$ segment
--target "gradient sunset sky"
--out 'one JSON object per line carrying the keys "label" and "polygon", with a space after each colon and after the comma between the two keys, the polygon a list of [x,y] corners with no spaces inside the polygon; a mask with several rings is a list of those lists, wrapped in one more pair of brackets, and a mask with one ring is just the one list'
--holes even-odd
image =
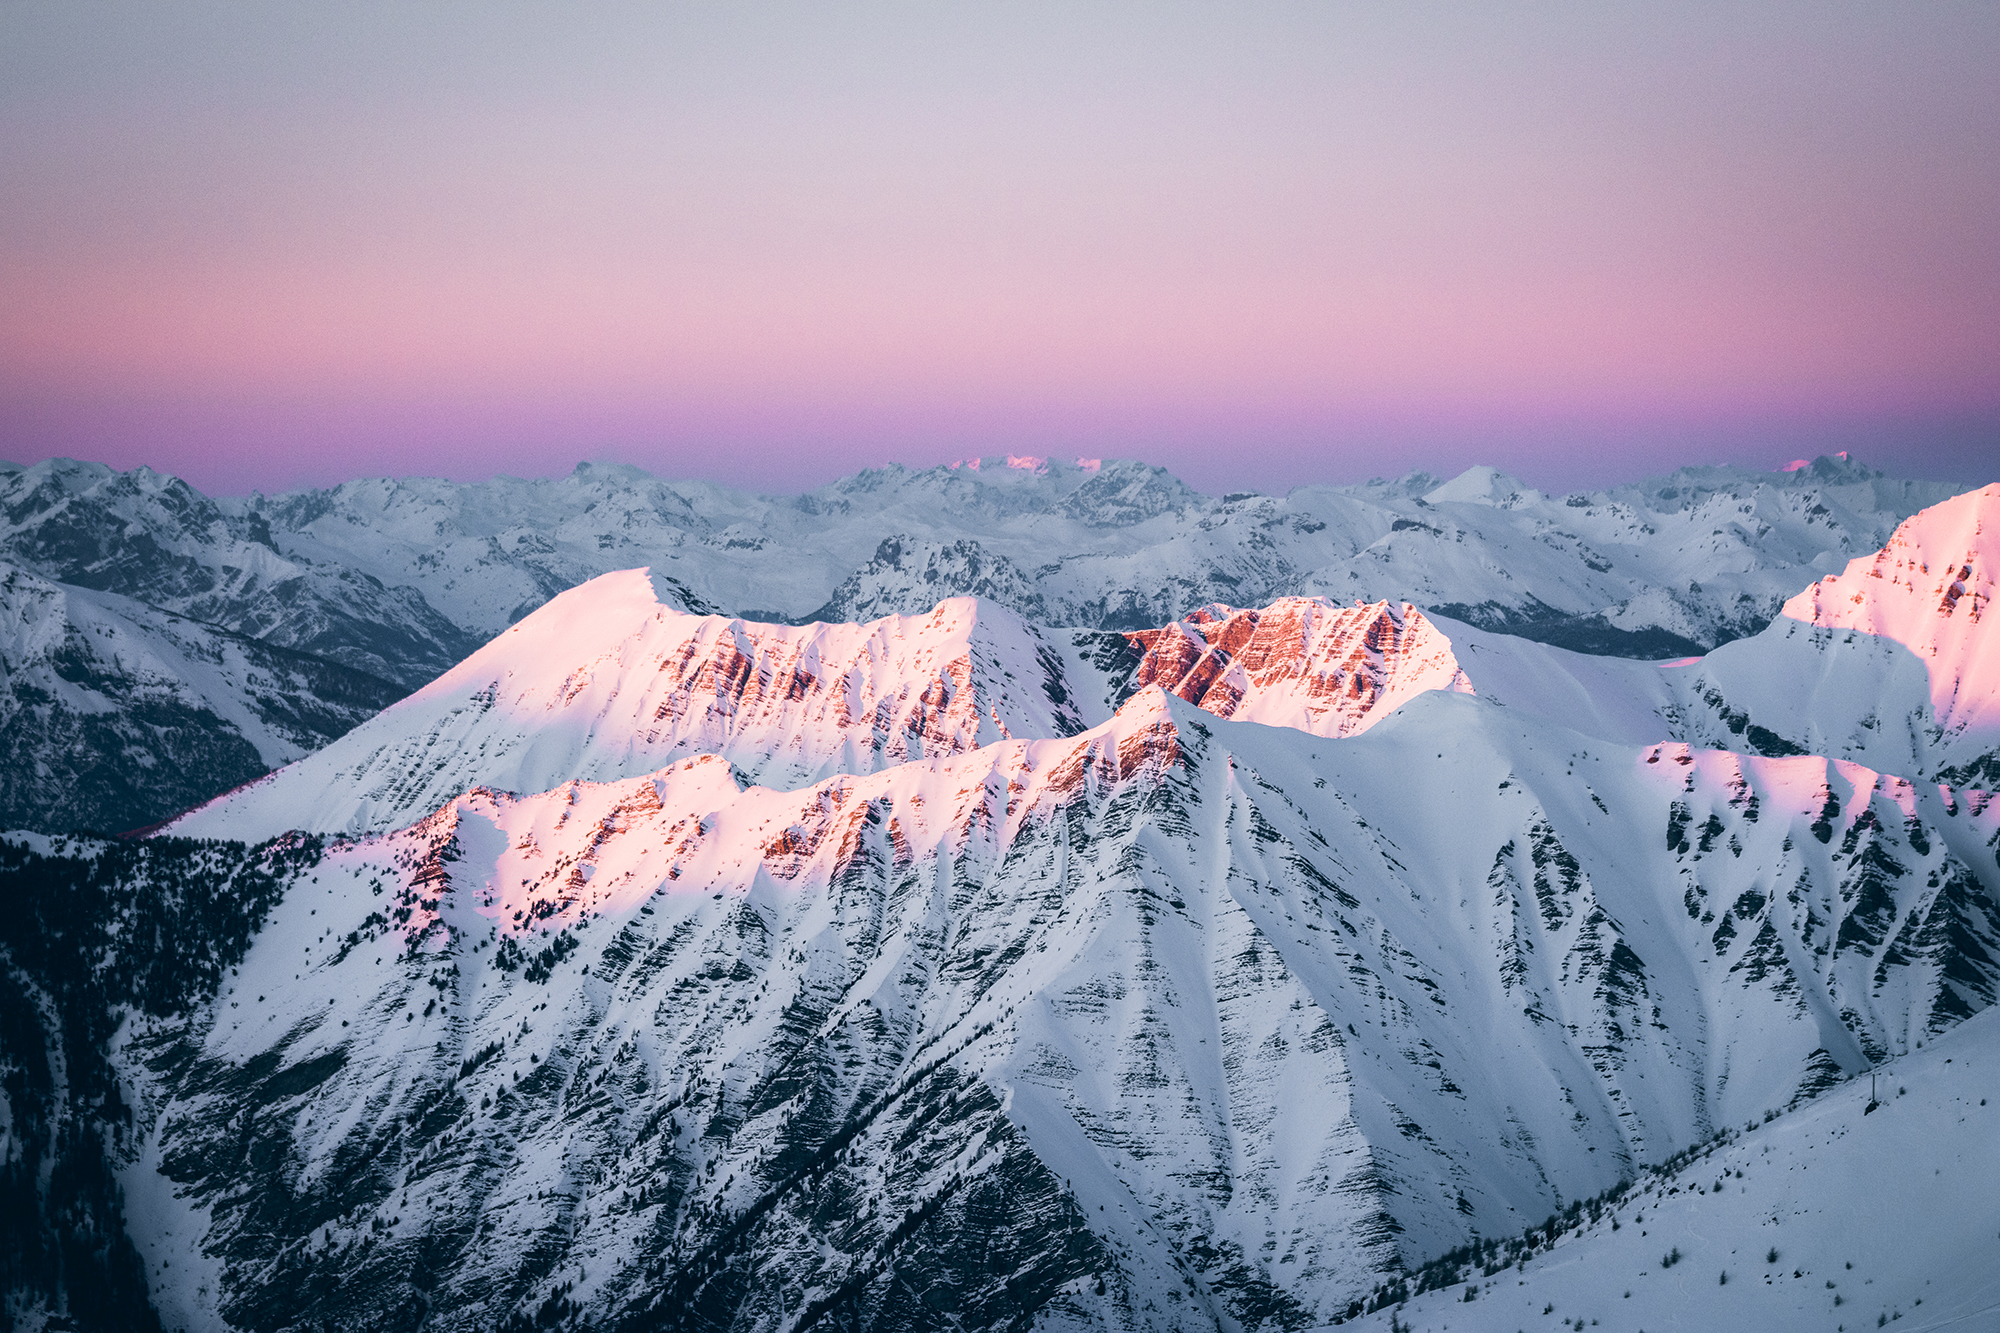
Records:
{"label": "gradient sunset sky", "polygon": [[1547,490],[1604,484],[1704,461],[1763,467],[1837,448],[1904,475],[2000,480],[2000,3],[1899,3],[865,4],[159,3],[9,0],[0,5],[0,458],[72,456],[173,471],[218,494],[381,474],[552,476],[592,458],[762,490],[797,491],[888,459],[919,465],[1003,451],[1146,458],[1211,491],[1494,463]]}

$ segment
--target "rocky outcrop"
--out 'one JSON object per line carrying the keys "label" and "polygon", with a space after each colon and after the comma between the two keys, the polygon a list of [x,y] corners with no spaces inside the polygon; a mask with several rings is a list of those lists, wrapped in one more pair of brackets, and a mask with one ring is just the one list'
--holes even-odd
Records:
{"label": "rocky outcrop", "polygon": [[1143,653],[1132,680],[1134,688],[1155,684],[1217,716],[1295,728],[1331,738],[1356,734],[1419,693],[1432,690],[1473,691],[1447,640],[1415,607],[1385,603],[1342,608],[1320,599],[1286,598],[1262,609],[1204,608],[1165,628],[1126,635]]}

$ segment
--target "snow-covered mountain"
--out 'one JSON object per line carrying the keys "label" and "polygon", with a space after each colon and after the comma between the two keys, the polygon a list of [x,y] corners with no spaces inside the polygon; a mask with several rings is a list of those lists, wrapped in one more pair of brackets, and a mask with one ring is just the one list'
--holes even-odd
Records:
{"label": "snow-covered mountain", "polygon": [[411,587],[387,587],[350,564],[319,564],[279,552],[265,518],[240,502],[209,499],[181,480],[143,467],[120,473],[100,464],[56,459],[23,469],[0,467],[0,558],[56,582],[92,591],[111,592],[281,648],[302,652],[413,688],[456,661],[487,636],[463,631],[437,612]]}
{"label": "snow-covered mountain", "polygon": [[947,596],[982,596],[1046,624],[1129,630],[1158,626],[1204,604],[1260,605],[1293,594],[1411,603],[1484,625],[1592,650],[1662,657],[1698,650],[1759,629],[1800,586],[1881,545],[1899,521],[1962,488],[1893,480],[1837,458],[1784,474],[1707,467],[1605,492],[1548,498],[1484,467],[1446,483],[1425,474],[1355,486],[1304,486],[1283,497],[1198,495],[1163,470],[1132,462],[1085,464],[1016,457],[920,470],[887,465],[796,497],[752,497],[703,484],[660,482],[633,468],[586,465],[559,481],[371,481],[236,503],[266,523],[279,549],[319,564],[359,569],[389,587],[413,587],[467,632],[489,636],[561,590],[613,569],[649,565],[687,608],[768,620],[869,620],[890,613],[921,614]]}
{"label": "snow-covered mountain", "polygon": [[[1131,628],[1052,629],[997,601],[953,596],[858,623],[800,624],[692,609],[685,564],[600,574],[530,609],[465,661],[332,744],[132,845],[22,835],[1,844],[0,951],[18,989],[0,1004],[0,1195],[94,1238],[73,1264],[22,1264],[15,1308],[48,1312],[90,1271],[184,1327],[1312,1329],[1411,1294],[1365,1319],[1515,1320],[1539,1289],[1587,1305],[1560,1268],[1568,1246],[1600,1245],[1622,1275],[1633,1230],[1682,1208],[1690,1168],[1788,1133],[1872,1066],[1948,1053],[2000,996],[2000,810],[1980,778],[1995,761],[1988,605],[1997,486],[1885,528],[1886,551],[1824,574],[1767,626],[1698,658],[1661,663],[1582,654],[1392,601],[1306,596],[1203,605]],[[981,523],[1041,522],[1109,475],[1134,531],[1178,512],[1155,474],[1017,469],[937,483]],[[1431,512],[1528,513],[1541,501],[1498,475],[1413,495]],[[1501,1279],[1493,1245],[1555,1215],[1556,1252]],[[1757,1205],[1815,1198],[1770,1171]],[[1450,1267],[1457,1310],[1410,1290]],[[879,512],[898,481],[845,497]]]}
{"label": "snow-covered mountain", "polygon": [[1161,469],[1130,461],[1083,465],[1020,457],[917,470],[891,464],[795,497],[754,497],[704,483],[664,482],[633,468],[586,464],[561,480],[460,484],[432,479],[373,479],[279,496],[210,500],[175,479],[56,460],[0,476],[5,556],[45,576],[130,595],[416,685],[561,591],[613,570],[647,565],[681,609],[779,621],[856,620],[923,612],[949,596],[981,596],[1045,624],[1129,630],[1157,627],[1205,604],[1261,605],[1290,594],[1411,603],[1479,624],[1587,649],[1666,657],[1754,632],[1805,584],[1880,546],[1903,518],[1962,489],[1945,483],[1896,481],[1838,458],[1782,474],[1704,467],[1609,491],[1548,498],[1484,467],[1448,482],[1423,474],[1360,485],[1300,487],[1286,496],[1201,496]]}
{"label": "snow-covered mountain", "polygon": [[[915,759],[963,753],[1015,733],[1036,737],[1069,734],[1109,717],[1117,670],[1137,657],[1120,637],[1042,632],[1008,611],[967,598],[941,602],[928,615],[799,627],[686,614],[660,602],[646,570],[608,574],[560,595],[442,677],[304,762],[186,816],[176,833],[262,840],[258,830],[383,831],[409,823],[474,785],[536,793],[572,779],[602,781],[643,774],[690,754],[720,754],[749,779],[789,788],[838,773],[863,773]],[[1099,669],[1077,647],[1078,640],[1113,656]]]}
{"label": "snow-covered mountain", "polygon": [[438,1327],[481,1327],[556,1299],[594,1327],[666,1323],[700,1307],[720,1326],[776,1327],[786,1306],[908,1325],[939,1299],[981,1327],[1028,1315],[1073,1327],[1309,1326],[1341,1314],[1394,1264],[1520,1228],[1726,1126],[1793,1103],[1990,1005],[2000,976],[2000,812],[1984,800],[1822,760],[1608,746],[1451,691],[1432,691],[1348,740],[1222,719],[1148,688],[1103,726],[1060,740],[1008,741],[790,791],[739,789],[725,760],[701,755],[646,776],[519,797],[474,790],[407,830],[335,846],[292,886],[210,1007],[133,1028],[120,1064],[146,1114],[125,1191],[169,1319],[266,1327],[362,1318],[424,1299]]}
{"label": "snow-covered mountain", "polygon": [[1994,580],[1993,533],[2000,533],[2000,486],[1988,486],[1938,504],[1901,525],[1880,553],[1859,558],[1795,596],[1766,629],[1694,660],[1656,665],[1578,656],[1438,620],[1469,680],[1485,694],[1602,735],[1642,743],[1651,736],[1773,756],[1820,754],[1955,785],[1990,785],[2000,770],[2000,658],[1982,621]]}
{"label": "snow-covered mountain", "polygon": [[[1259,608],[1292,596],[1416,606],[1485,628],[1598,652],[1657,657],[1687,654],[1757,630],[1798,590],[1883,542],[1897,522],[1955,488],[1891,480],[1838,458],[1783,474],[1700,468],[1609,492],[1550,499],[1484,467],[1445,483],[1424,474],[1357,486],[1301,488],[1284,497],[1200,495],[1154,466],[1010,457],[921,470],[885,466],[796,497],[755,497],[704,484],[662,482],[632,468],[585,466],[557,481],[368,480],[281,496],[210,499],[173,477],[61,460],[0,468],[0,558],[66,587],[105,592],[416,688],[561,592],[618,569],[649,566],[659,598],[673,609],[767,623],[852,622],[927,614],[943,599],[974,596],[1040,625],[1126,631],[1153,630],[1207,604]],[[239,781],[240,765],[190,762],[185,786],[206,795]],[[82,743],[78,772],[118,766],[118,751]],[[51,792],[48,809],[70,809],[82,793]],[[209,748],[219,755],[234,743],[218,732]]]}
{"label": "snow-covered mountain", "polygon": [[643,774],[684,755],[721,754],[744,779],[790,789],[838,773],[862,774],[903,762],[964,752],[1006,738],[1060,738],[1103,722],[1137,689],[1156,683],[1212,712],[1336,737],[1360,732],[1424,689],[1469,689],[1446,640],[1421,613],[1406,605],[1338,608],[1314,599],[1288,599],[1260,612],[1210,607],[1163,629],[1131,633],[1041,630],[1005,608],[970,598],[944,600],[924,616],[892,616],[864,624],[783,625],[687,614],[665,604],[646,570],[611,573],[558,596],[444,676],[299,764],[194,811],[172,826],[177,835],[260,840],[294,828],[326,833],[387,831],[421,817],[472,786],[533,793],[572,779],[604,781]]}
{"label": "snow-covered mountain", "polygon": [[218,789],[245,782],[312,752],[387,705],[402,692],[390,683],[321,659],[227,632],[115,595],[54,583],[0,561],[0,827],[90,828],[113,832],[159,822],[213,796]]}

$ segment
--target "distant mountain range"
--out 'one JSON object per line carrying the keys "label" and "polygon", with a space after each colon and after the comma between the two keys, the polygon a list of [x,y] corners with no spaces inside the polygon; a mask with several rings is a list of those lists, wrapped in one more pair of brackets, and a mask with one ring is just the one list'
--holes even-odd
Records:
{"label": "distant mountain range", "polygon": [[[584,471],[561,483],[366,483],[302,499],[210,502],[163,478],[52,467],[11,476],[10,551],[48,551],[94,514],[65,582],[16,568],[5,585],[20,628],[6,653],[26,792],[80,788],[78,754],[165,755],[184,733],[239,738],[229,790],[137,840],[26,831],[0,838],[0,1302],[26,1328],[1311,1330],[1333,1323],[1514,1328],[1529,1319],[1816,1329],[1845,1310],[1974,1318],[2000,1302],[1990,1265],[1927,1288],[1931,1256],[1969,1254],[1998,1226],[1977,1147],[2000,966],[2000,647],[1989,612],[2000,570],[2000,484],[1916,506],[1927,490],[1829,459],[1780,477],[1703,472],[1608,495],[1548,502],[1490,473],[1213,502],[1137,465],[878,472],[787,502]],[[1860,1251],[1825,1213],[1890,1190],[1902,1235]],[[1585,653],[1494,627],[1688,648],[1668,661]],[[403,658],[482,633],[487,641],[425,683]],[[75,580],[132,581],[152,570],[158,606]],[[1407,595],[1361,597],[1362,574],[1406,580]],[[1871,1070],[1898,1090],[1886,1109],[1860,1105]],[[364,606],[407,618],[366,640]],[[1216,595],[1257,575],[1252,605]],[[149,768],[109,768],[139,792]]]}
{"label": "distant mountain range", "polygon": [[[1199,495],[1162,469],[1128,461],[1084,465],[1017,457],[921,470],[879,468],[796,497],[754,497],[707,484],[663,482],[631,468],[585,465],[561,481],[377,479],[271,497],[209,498],[174,477],[62,460],[0,468],[0,700],[11,776],[0,788],[0,826],[113,831],[148,825],[324,744],[393,698],[421,686],[563,591],[613,570],[647,566],[666,606],[784,625],[922,615],[947,598],[975,597],[1042,627],[1151,631],[1205,605],[1264,606],[1291,595],[1410,605],[1480,628],[1598,654],[1656,658],[1696,654],[1760,630],[1800,587],[1883,544],[1900,521],[1961,488],[1894,480],[1837,457],[1779,474],[1706,467],[1606,492],[1547,498],[1486,467],[1445,482],[1425,474],[1346,487],[1302,487],[1283,497]],[[119,626],[121,649],[78,628],[83,621]]]}

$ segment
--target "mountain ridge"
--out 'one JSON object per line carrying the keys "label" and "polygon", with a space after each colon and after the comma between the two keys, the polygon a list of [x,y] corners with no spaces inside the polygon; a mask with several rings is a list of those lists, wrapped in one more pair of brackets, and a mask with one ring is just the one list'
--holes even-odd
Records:
{"label": "mountain ridge", "polygon": [[[1200,496],[1163,469],[1135,462],[1010,457],[921,470],[888,465],[791,497],[755,497],[705,483],[659,481],[632,467],[586,464],[556,481],[372,479],[282,495],[212,498],[165,474],[56,459],[0,472],[0,561],[65,586],[112,593],[416,689],[561,592],[615,569],[649,566],[662,601],[686,612],[791,624],[923,614],[951,596],[982,596],[1036,623],[1125,633],[1157,629],[1206,604],[1265,607],[1291,595],[1412,606],[1485,629],[1595,652],[1659,658],[1695,654],[1760,630],[1801,587],[1887,540],[1897,522],[1958,488],[1944,483],[1894,481],[1844,459],[1824,459],[1789,473],[1697,468],[1612,490],[1549,498],[1487,467],[1448,482],[1425,474],[1342,487],[1306,486],[1282,496]],[[218,759],[188,765],[189,797],[235,786],[246,770]],[[49,773],[22,808],[70,809],[73,782]],[[103,814],[105,826],[138,826],[158,818],[157,802]],[[81,768],[118,764],[116,742],[86,738]],[[211,727],[205,742],[218,757],[236,743]]]}

